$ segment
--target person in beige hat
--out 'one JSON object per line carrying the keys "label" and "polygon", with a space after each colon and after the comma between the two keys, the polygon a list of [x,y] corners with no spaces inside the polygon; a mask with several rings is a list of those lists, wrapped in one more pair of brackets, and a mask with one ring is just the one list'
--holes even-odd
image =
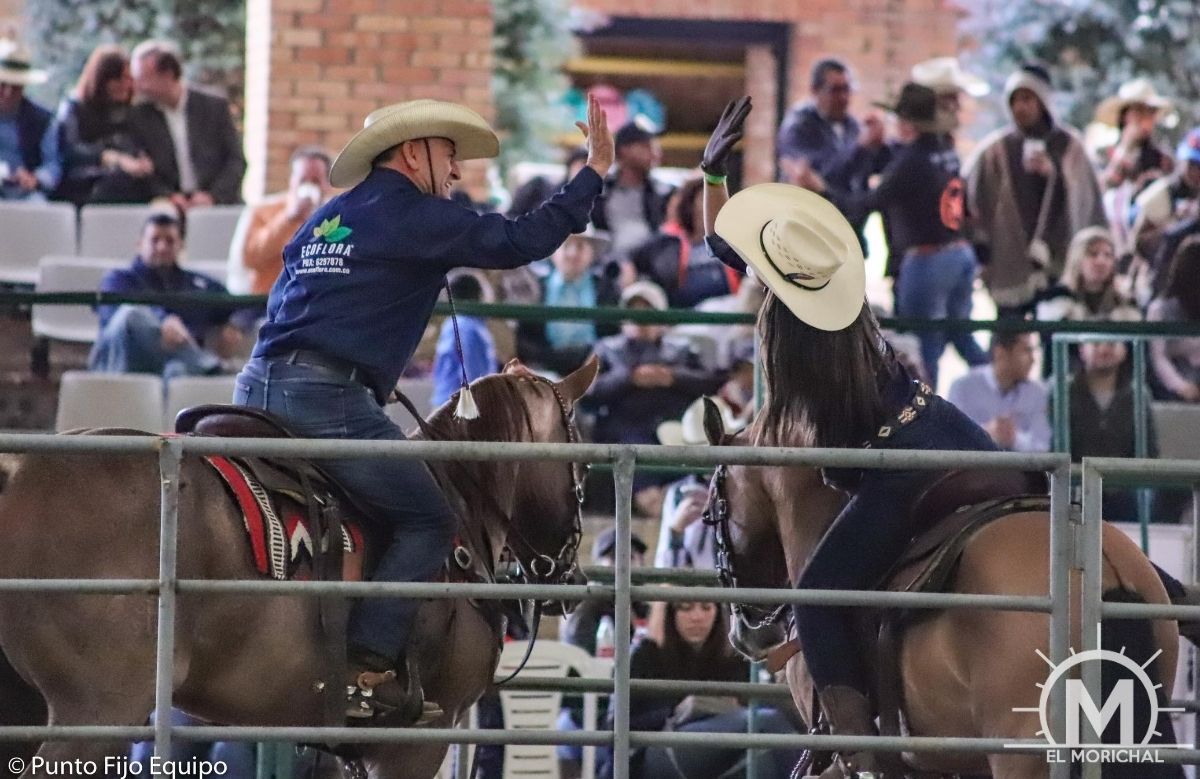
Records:
{"label": "person in beige hat", "polygon": [[[304,437],[403,440],[403,431],[384,413],[383,406],[425,332],[448,272],[459,267],[514,269],[552,254],[570,235],[583,230],[614,153],[605,115],[593,100],[583,129],[589,144],[588,164],[549,201],[518,220],[476,213],[449,200],[461,160],[495,157],[499,140],[481,116],[465,106],[433,100],[417,100],[383,107],[367,116],[363,129],[347,142],[330,169],[330,183],[347,189],[317,207],[283,250],[283,269],[268,297],[267,314],[251,359],[238,377],[234,402],[276,413]],[[456,518],[425,464],[408,460],[355,460],[327,461],[324,465],[390,533],[373,578],[385,581],[422,581],[434,576],[449,553]],[[373,598],[357,603],[349,621],[348,718],[406,725],[437,715],[437,707],[424,701],[417,672],[406,649],[418,603],[410,600]],[[463,383],[457,411],[464,419],[480,415]]]}
{"label": "person in beige hat", "polygon": [[1154,137],[1157,127],[1172,110],[1172,102],[1160,95],[1146,78],[1137,78],[1122,85],[1115,96],[1110,97],[1100,103],[1095,114],[1095,121],[1120,130],[1119,140],[1109,153],[1109,160],[1102,177],[1106,187],[1113,188],[1129,183],[1127,198],[1136,197],[1151,181],[1174,171],[1174,159],[1169,148],[1157,142]]}
{"label": "person in beige hat", "polygon": [[932,89],[937,95],[939,116],[947,132],[956,132],[960,126],[961,96],[965,94],[977,98],[986,95],[991,90],[985,80],[964,70],[956,57],[944,56],[922,61],[913,66],[911,70],[911,78],[913,82]]}
{"label": "person in beige hat", "polygon": [[28,50],[17,40],[0,38],[0,123],[5,129],[0,136],[0,198],[7,200],[44,200],[58,185],[62,173],[55,134],[52,130],[53,114],[25,96],[25,87],[44,83],[47,79],[45,71],[33,68]]}

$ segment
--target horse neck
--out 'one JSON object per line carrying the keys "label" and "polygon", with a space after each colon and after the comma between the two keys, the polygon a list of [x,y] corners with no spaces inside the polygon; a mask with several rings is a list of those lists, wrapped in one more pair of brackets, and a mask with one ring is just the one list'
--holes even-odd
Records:
{"label": "horse neck", "polygon": [[492,568],[498,561],[497,556],[506,543],[510,519],[512,513],[519,468],[519,463],[514,461],[474,461],[476,462],[435,463],[430,465],[458,517],[460,541],[471,546],[476,555],[490,554]]}

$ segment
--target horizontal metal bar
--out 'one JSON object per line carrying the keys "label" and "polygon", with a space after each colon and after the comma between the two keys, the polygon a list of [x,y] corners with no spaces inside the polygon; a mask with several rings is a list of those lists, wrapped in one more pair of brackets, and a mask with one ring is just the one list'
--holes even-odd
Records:
{"label": "horizontal metal bar", "polygon": [[[707,695],[762,699],[791,699],[791,692],[787,685],[772,683],[687,681],[683,680],[631,679],[631,692],[636,695],[668,697],[683,694]],[[613,678],[547,677],[519,675],[501,687],[504,692],[516,691],[611,694],[613,687]]]}
{"label": "horizontal metal bar", "polygon": [[1102,618],[1123,618],[1185,620],[1200,620],[1200,606],[1187,605],[1133,603],[1116,603],[1102,602],[1101,609]]}
{"label": "horizontal metal bar", "polygon": [[923,608],[936,609],[961,608],[1049,613],[1053,605],[1049,597],[986,595],[951,593],[938,593],[784,589],[699,587],[691,586],[684,588],[644,585],[631,587],[631,594],[634,600],[684,602],[699,601],[777,605],[782,603],[825,606],[852,606],[884,608]]}
{"label": "horizontal metal bar", "polygon": [[136,594],[157,594],[159,587],[159,580],[137,579],[6,579],[0,578],[0,593],[11,592],[34,592],[82,594],[109,594],[113,595]]}
{"label": "horizontal metal bar", "polygon": [[[856,468],[896,468],[930,470],[949,468],[984,468],[1006,470],[1052,470],[1069,463],[1068,455],[986,452],[748,447],[671,446],[452,441],[380,441],[325,439],[254,439],[201,437],[183,438],[183,453],[194,455],[268,456],[336,459],[361,457],[432,460],[456,459],[478,461],[544,460],[584,462],[613,462],[622,452],[630,451],[639,463],[715,465],[722,464]],[[94,452],[157,452],[163,439],[149,436],[60,436],[41,434],[0,434],[0,452],[53,451],[67,453]]]}
{"label": "horizontal metal bar", "polygon": [[1092,467],[1100,476],[1153,477],[1193,480],[1200,480],[1200,460],[1157,459],[1107,458],[1085,458],[1085,465]]}
{"label": "horizontal metal bar", "polygon": [[[636,582],[646,582],[682,584],[704,584],[715,585],[719,583],[716,571],[711,569],[667,568],[641,566],[631,568],[631,577]],[[589,565],[580,567],[589,582],[601,582],[606,583],[614,581],[615,569],[610,566]]]}

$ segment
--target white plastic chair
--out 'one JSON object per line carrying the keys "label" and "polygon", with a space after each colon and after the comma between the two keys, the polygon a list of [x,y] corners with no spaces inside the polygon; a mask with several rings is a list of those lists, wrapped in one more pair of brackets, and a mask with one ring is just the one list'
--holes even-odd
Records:
{"label": "white plastic chair", "polygon": [[23,284],[36,284],[39,275],[38,262],[42,257],[50,255],[76,255],[76,224],[74,207],[65,203],[37,203],[1,202],[0,207],[0,233],[5,236],[3,246],[0,250],[0,282]]}
{"label": "white plastic chair", "polygon": [[1195,459],[1200,457],[1200,404],[1175,402],[1155,402],[1150,405],[1158,441],[1158,453],[1160,458],[1183,459]]}
{"label": "white plastic chair", "polygon": [[168,381],[166,388],[165,415],[163,421],[163,430],[173,430],[175,417],[182,409],[197,405],[212,404],[231,404],[235,385],[235,375],[222,375],[220,376],[188,376],[175,378]]}
{"label": "white plastic chair", "polygon": [[[506,691],[501,687],[500,695],[505,730],[555,730],[564,695],[559,692]],[[538,640],[520,676],[564,678],[573,671],[585,677],[594,675],[593,658],[580,648],[560,642]],[[545,779],[556,779],[560,776],[555,745],[505,745],[503,774],[506,779],[521,777],[539,777]],[[498,678],[505,678],[518,667],[526,652],[527,642],[511,642],[504,645],[496,673]],[[596,728],[597,694],[588,692],[584,697],[584,729],[592,730]],[[583,777],[594,776],[595,747],[584,747]]]}
{"label": "white plastic chair", "polygon": [[200,261],[220,261],[223,265],[228,261],[232,242],[240,218],[246,207],[240,205],[218,205],[190,209],[187,216],[187,250],[188,262]]}
{"label": "white plastic chair", "polygon": [[68,371],[62,375],[55,427],[58,432],[81,427],[114,427],[129,428],[153,433],[161,431],[163,415],[163,384],[160,376],[149,374],[130,374],[96,373],[85,371]]}
{"label": "white plastic chair", "polygon": [[80,210],[80,229],[79,254],[83,256],[102,257],[133,257],[137,252],[137,244],[146,220],[155,211],[148,205],[87,205]]}
{"label": "white plastic chair", "polygon": [[[119,260],[65,256],[43,257],[38,265],[38,275],[36,286],[37,292],[93,292],[99,289],[101,281],[109,271],[127,264]],[[98,335],[98,317],[90,305],[65,305],[35,304],[32,308],[31,326],[35,336],[77,343],[93,343]]]}

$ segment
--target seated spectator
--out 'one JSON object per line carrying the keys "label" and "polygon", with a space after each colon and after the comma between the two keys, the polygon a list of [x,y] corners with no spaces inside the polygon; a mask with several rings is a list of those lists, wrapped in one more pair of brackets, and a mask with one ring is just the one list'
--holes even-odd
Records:
{"label": "seated spectator", "polygon": [[[604,339],[597,344],[596,353],[600,361],[600,372],[588,396],[589,404],[598,410],[594,439],[603,443],[655,443],[657,426],[665,420],[679,417],[691,402],[703,394],[715,392],[723,381],[722,376],[703,367],[699,355],[687,341],[666,335],[664,325],[624,323],[621,334]],[[661,512],[663,478],[640,472],[634,477],[635,507],[643,516],[658,517]],[[667,310],[667,296],[657,285],[642,281],[631,285],[622,292],[621,305],[634,310]]]}
{"label": "seated spectator", "polygon": [[137,96],[142,100],[133,110],[130,125],[137,141],[153,162],[152,185],[155,197],[167,196],[180,211],[196,206],[240,203],[245,163],[240,136],[233,122],[228,100],[189,84],[183,77],[183,64],[179,48],[172,42],[151,40],[138,44],[131,57],[131,68]]}
{"label": "seated spectator", "polygon": [[[714,528],[699,521],[707,504],[709,480],[708,475],[690,474],[667,485],[664,494],[660,532],[654,561],[655,567],[677,567],[715,570]],[[704,397],[693,402],[679,420],[669,420],[659,425],[657,431],[659,442],[664,445],[704,446],[708,444],[704,426]],[[710,398],[719,408],[727,432],[735,432],[744,425],[744,420],[737,419],[729,405],[719,397]]]}
{"label": "seated spectator", "polygon": [[46,71],[31,68],[31,56],[22,44],[10,39],[0,39],[0,199],[9,200],[44,201],[57,187],[61,173],[56,134],[53,130],[53,116],[47,109],[33,102],[25,96],[25,87],[44,83],[47,79]]}
{"label": "seated spectator", "polygon": [[1186,235],[1180,236],[1178,230],[1174,230],[1176,239],[1172,247],[1166,247],[1168,231],[1180,224],[1195,225],[1200,212],[1200,127],[1192,129],[1180,143],[1176,151],[1176,170],[1173,175],[1159,179],[1150,185],[1137,197],[1135,221],[1132,228],[1132,248],[1136,261],[1138,302],[1145,303],[1156,294],[1160,294],[1166,282],[1166,265],[1178,244]]}
{"label": "seated spectator", "polygon": [[658,233],[633,251],[631,258],[638,275],[657,284],[666,291],[672,307],[690,308],[707,299],[736,293],[740,279],[735,271],[727,267],[709,251],[705,241],[705,225],[702,194],[704,178],[694,178],[682,185],[671,198],[667,220],[659,229]]}
{"label": "seated spectator", "polygon": [[1116,95],[1103,100],[1097,108],[1095,118],[1097,122],[1111,126],[1120,131],[1119,141],[1109,154],[1109,161],[1103,175],[1103,181],[1107,188],[1116,188],[1128,183],[1134,196],[1151,181],[1174,170],[1174,162],[1169,149],[1156,141],[1154,136],[1157,125],[1170,113],[1171,103],[1159,95],[1149,81],[1141,77],[1123,84]]}
{"label": "seated spectator", "polygon": [[[723,608],[711,602],[657,603],[652,604],[648,634],[634,644],[630,660],[630,674],[632,679],[667,679],[693,681],[741,682],[750,680],[749,664],[729,646],[727,618]],[[630,727],[634,730],[702,733],[746,732],[748,709],[744,701],[731,696],[632,694],[630,704]],[[700,747],[636,748],[631,755],[630,776],[634,779],[658,779],[662,777],[685,777],[689,779],[716,779],[732,769],[745,757],[745,749]],[[799,750],[776,750],[763,754],[760,776],[772,779],[788,777],[799,756]],[[760,707],[755,713],[758,733],[795,733],[793,726],[778,710]],[[612,777],[611,751],[604,752],[598,776]],[[612,728],[610,709],[608,727]]]}
{"label": "seated spectator", "polygon": [[128,124],[133,94],[133,84],[128,56],[118,45],[106,44],[93,49],[72,95],[63,101],[57,115],[59,152],[62,164],[62,177],[53,197],[82,206],[89,203],[148,203],[152,196],[149,178],[153,171],[153,164],[134,139]]}
{"label": "seated spectator", "polygon": [[248,274],[248,293],[259,295],[268,293],[282,270],[282,254],[285,246],[313,213],[333,192],[329,179],[330,157],[318,147],[300,147],[291,157],[288,191],[268,197],[260,204],[246,209],[243,219],[248,220],[242,251],[242,265]]}
{"label": "seated spectator", "polygon": [[[1168,268],[1166,285],[1162,296],[1155,298],[1148,307],[1147,320],[1154,322],[1200,322],[1200,238],[1194,236],[1187,239],[1179,246]],[[1194,402],[1200,400],[1200,337],[1182,338],[1155,338],[1150,341],[1149,346],[1157,394],[1161,399]]]}
{"label": "seated spectator", "polygon": [[[225,372],[223,360],[234,358],[244,335],[231,321],[231,310],[221,307],[175,305],[165,306],[105,304],[97,307],[101,330],[89,358],[89,368],[94,371],[156,373],[168,378],[183,375],[211,375]],[[146,220],[138,246],[139,252],[129,269],[110,271],[102,281],[100,291],[118,293],[179,292],[225,293],[225,289],[220,283],[202,274],[180,268],[178,262],[184,239],[181,222],[171,214],[155,213]]]}
{"label": "seated spectator", "polygon": [[[607,236],[589,227],[586,232],[570,236],[552,255],[550,273],[539,280],[540,302],[547,306],[582,307],[612,306],[617,304],[620,294],[614,277],[597,266],[594,260],[604,253],[608,245]],[[547,370],[563,377],[579,367],[592,352],[599,335],[610,335],[613,331],[590,321],[559,320],[543,322],[524,320],[517,325],[517,348],[519,358],[532,368]]]}
{"label": "seated spectator", "polygon": [[1037,319],[1047,321],[1140,321],[1141,314],[1121,286],[1116,270],[1116,252],[1114,239],[1108,229],[1094,226],[1082,229],[1074,237],[1068,248],[1064,272],[1060,283],[1048,290],[1037,306]]}
{"label": "seated spectator", "polygon": [[1041,382],[1031,377],[1038,347],[1036,333],[995,332],[992,339],[989,364],[975,368],[952,384],[947,398],[969,417],[986,430],[1000,448],[1011,451],[1028,452],[1044,452],[1049,450],[1051,433],[1048,418],[1048,392]]}
{"label": "seated spectator", "polygon": [[596,228],[607,232],[612,240],[609,259],[627,265],[632,252],[652,236],[666,219],[667,203],[673,189],[655,180],[651,172],[661,163],[661,148],[655,134],[634,120],[618,128],[614,135],[615,155],[615,171],[606,178],[604,191],[595,201],[592,214],[592,223]]}
{"label": "seated spectator", "polygon": [[[1134,395],[1130,373],[1126,368],[1127,346],[1121,341],[1089,341],[1080,345],[1081,366],[1073,376],[1069,397],[1070,447],[1072,459],[1078,461],[1085,457],[1135,458]],[[1103,498],[1104,516],[1111,521],[1134,522],[1138,520],[1135,490],[1105,489]],[[1152,414],[1146,413],[1148,454],[1151,458],[1157,456],[1157,446]]]}
{"label": "seated spectator", "polygon": [[[442,323],[434,358],[432,403],[436,407],[446,402],[464,384],[496,371],[499,367],[495,344],[484,318],[459,313],[456,317],[447,317]],[[476,303],[485,300],[485,291],[481,277],[469,272],[459,272],[449,281],[449,291],[455,303]]]}

